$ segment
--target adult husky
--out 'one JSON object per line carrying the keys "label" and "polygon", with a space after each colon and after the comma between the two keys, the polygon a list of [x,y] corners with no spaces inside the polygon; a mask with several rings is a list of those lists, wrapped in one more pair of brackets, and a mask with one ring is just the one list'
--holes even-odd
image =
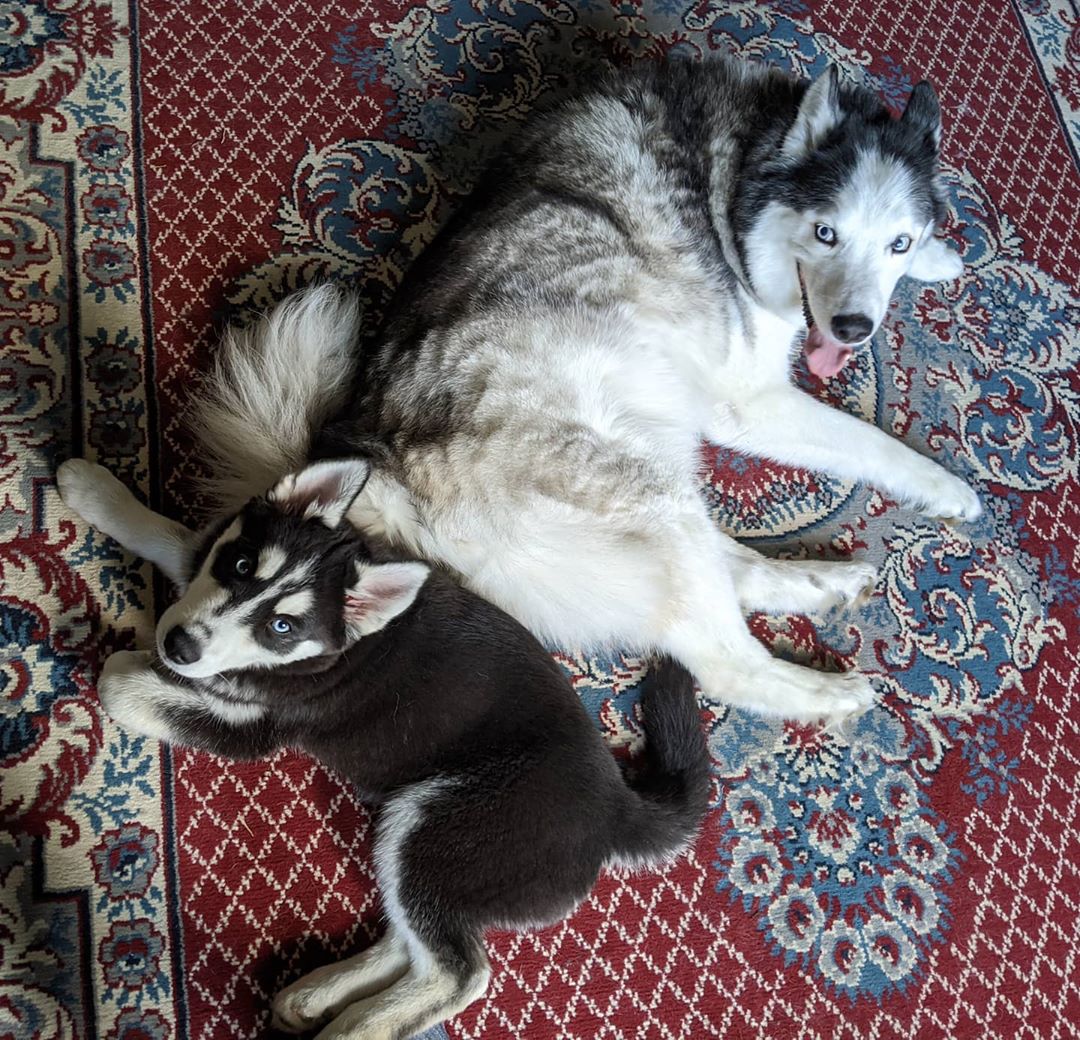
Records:
{"label": "adult husky", "polygon": [[409,273],[376,348],[359,361],[356,393],[347,394],[355,322],[342,299],[326,287],[287,301],[255,329],[230,338],[199,414],[203,441],[236,480],[223,488],[233,505],[312,457],[366,454],[378,465],[349,518],[412,553],[442,563],[545,640],[564,645],[606,645],[667,654],[686,665],[711,699],[797,719],[840,719],[870,704],[873,688],[859,673],[824,674],[774,658],[748,633],[742,610],[812,611],[861,598],[875,578],[866,563],[770,561],[717,531],[699,494],[699,439],[870,484],[937,517],[974,519],[980,501],[964,482],[874,427],[816,401],[793,387],[790,370],[804,323],[809,367],[823,377],[833,376],[878,327],[900,276],[934,280],[959,277],[963,264],[933,234],[945,211],[937,176],[940,112],[932,87],[920,82],[897,120],[864,88],[841,84],[835,68],[809,86],[772,70],[708,61],[673,62],[622,76],[555,109],[519,134],[499,167]]}

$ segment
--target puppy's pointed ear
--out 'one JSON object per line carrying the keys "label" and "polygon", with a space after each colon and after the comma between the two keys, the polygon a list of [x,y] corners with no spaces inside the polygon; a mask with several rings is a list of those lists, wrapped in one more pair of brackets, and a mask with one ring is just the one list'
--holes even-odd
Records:
{"label": "puppy's pointed ear", "polygon": [[400,562],[385,564],[358,564],[357,582],[346,592],[345,615],[346,625],[354,640],[383,628],[412,605],[430,572],[425,564],[417,562]]}
{"label": "puppy's pointed ear", "polygon": [[961,257],[955,252],[949,249],[941,238],[930,238],[917,249],[908,273],[912,277],[922,281],[930,282],[949,281],[960,277],[963,272],[963,263]]}
{"label": "puppy's pointed ear", "polygon": [[939,148],[942,132],[940,107],[935,90],[929,81],[923,80],[914,87],[901,118],[901,123],[929,136],[935,149]]}
{"label": "puppy's pointed ear", "polygon": [[363,488],[370,473],[370,464],[366,459],[354,458],[318,462],[285,477],[268,493],[268,499],[287,512],[320,519],[331,528],[337,527]]}
{"label": "puppy's pointed ear", "polygon": [[781,150],[784,155],[797,159],[811,152],[820,145],[829,132],[841,122],[843,115],[840,105],[839,75],[837,66],[831,63],[825,73],[817,78],[807,89],[799,106],[795,121],[784,140]]}

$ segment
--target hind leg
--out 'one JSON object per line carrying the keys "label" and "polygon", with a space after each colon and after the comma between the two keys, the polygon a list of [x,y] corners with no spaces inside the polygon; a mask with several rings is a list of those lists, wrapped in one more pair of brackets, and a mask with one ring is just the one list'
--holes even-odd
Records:
{"label": "hind leg", "polygon": [[482,948],[478,947],[463,957],[442,952],[425,963],[413,962],[402,977],[382,991],[351,1003],[317,1035],[317,1040],[404,1040],[459,1013],[485,992],[490,974],[489,964]]}
{"label": "hind leg", "polygon": [[855,607],[867,602],[872,595],[877,577],[877,569],[863,561],[779,560],[768,558],[749,548],[731,540],[728,562],[735,593],[743,610],[779,613],[822,613],[836,606]]}
{"label": "hind leg", "polygon": [[445,873],[462,875],[461,865],[447,859],[446,846],[433,837],[427,817],[431,804],[456,785],[453,779],[437,778],[407,787],[385,804],[378,823],[375,851],[376,872],[389,924],[387,936],[369,950],[343,963],[316,970],[279,994],[273,1004],[274,1024],[289,1032],[300,1032],[325,1024],[317,1040],[399,1040],[413,1035],[460,1012],[485,991],[490,971],[479,928],[471,927],[468,900],[456,905],[439,895],[444,891]]}
{"label": "hind leg", "polygon": [[410,962],[406,942],[400,933],[390,928],[384,936],[367,950],[342,962],[325,966],[310,973],[280,992],[273,1002],[272,1024],[278,1029],[287,1032],[304,1032],[336,1015],[355,1002],[380,992],[399,980],[408,971]]}
{"label": "hind leg", "polygon": [[[832,726],[861,713],[874,701],[874,689],[860,672],[826,673],[776,658],[752,636],[741,613],[743,606],[735,576],[740,573],[722,536],[703,513],[699,516],[687,516],[673,533],[679,536],[668,543],[671,571],[676,580],[677,610],[659,642],[661,649],[675,657],[693,673],[707,699],[743,707],[764,714],[804,721],[824,720]],[[758,587],[743,585],[744,593],[773,590],[761,578],[762,572],[774,576],[776,568],[758,568]]]}
{"label": "hind leg", "polygon": [[58,489],[64,503],[97,529],[115,540],[128,551],[147,560],[163,572],[175,585],[186,584],[196,535],[181,524],[155,513],[140,503],[128,489],[102,466],[80,459],[72,459],[62,463],[57,472]]}
{"label": "hind leg", "polygon": [[341,963],[317,969],[279,993],[273,1004],[272,1026],[287,1033],[303,1033],[328,1022],[318,1035],[319,1040],[394,1040],[411,1036],[460,1012],[485,991],[490,969],[480,941],[462,943],[460,951],[443,942],[434,950],[408,930],[408,941],[393,927],[387,935],[368,950]]}
{"label": "hind leg", "polygon": [[696,676],[705,697],[713,702],[747,708],[760,714],[807,722],[818,721],[834,726],[865,711],[874,701],[875,693],[866,676],[859,672],[826,673],[774,657],[747,631],[735,638],[729,629],[723,644],[717,641],[714,625],[689,622],[668,634],[663,649],[677,658]]}
{"label": "hind leg", "polygon": [[697,676],[705,698],[715,702],[746,708],[759,714],[806,722],[821,721],[832,728],[863,713],[874,702],[875,692],[866,676],[859,672],[826,673],[774,657],[751,636],[754,646],[720,649],[692,636],[670,640],[668,649]]}

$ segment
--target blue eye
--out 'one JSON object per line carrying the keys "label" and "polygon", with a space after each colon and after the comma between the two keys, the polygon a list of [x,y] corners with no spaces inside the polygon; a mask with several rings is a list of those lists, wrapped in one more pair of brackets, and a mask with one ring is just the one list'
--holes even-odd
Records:
{"label": "blue eye", "polygon": [[251,558],[245,555],[239,555],[234,562],[234,572],[238,577],[245,578],[251,575],[253,566]]}
{"label": "blue eye", "polygon": [[824,244],[831,245],[836,243],[836,235],[835,231],[831,226],[821,223],[816,223],[814,229],[816,239]]}
{"label": "blue eye", "polygon": [[891,247],[893,253],[900,254],[906,253],[909,249],[912,243],[911,237],[905,234],[899,236],[892,242]]}
{"label": "blue eye", "polygon": [[270,627],[273,632],[279,635],[284,635],[290,633],[293,627],[290,621],[283,617],[279,616],[273,618],[270,623]]}

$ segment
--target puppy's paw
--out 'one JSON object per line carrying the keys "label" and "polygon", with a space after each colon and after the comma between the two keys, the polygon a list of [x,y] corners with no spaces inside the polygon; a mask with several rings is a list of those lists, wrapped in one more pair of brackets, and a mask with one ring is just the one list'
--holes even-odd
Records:
{"label": "puppy's paw", "polygon": [[321,988],[317,984],[312,985],[307,976],[278,993],[272,1004],[271,1011],[271,1025],[277,1030],[292,1034],[300,1034],[311,1030],[329,1020],[330,1012]]}
{"label": "puppy's paw", "polygon": [[128,725],[126,716],[130,715],[137,702],[140,679],[149,669],[151,654],[147,651],[125,651],[112,653],[105,663],[98,681],[98,693],[102,706],[108,715],[122,725]]}
{"label": "puppy's paw", "polygon": [[149,650],[140,650],[130,651],[125,650],[115,652],[108,657],[103,667],[101,675],[101,681],[127,676],[150,671],[153,658],[153,652]]}
{"label": "puppy's paw", "polygon": [[57,471],[57,484],[61,499],[69,508],[95,527],[107,527],[109,519],[131,496],[129,491],[111,474],[103,467],[83,459],[70,459],[61,464]]}
{"label": "puppy's paw", "polygon": [[156,710],[154,693],[156,677],[151,668],[152,651],[117,651],[107,659],[98,682],[98,693],[103,711],[119,725],[140,734],[163,740],[171,738],[168,726]]}

